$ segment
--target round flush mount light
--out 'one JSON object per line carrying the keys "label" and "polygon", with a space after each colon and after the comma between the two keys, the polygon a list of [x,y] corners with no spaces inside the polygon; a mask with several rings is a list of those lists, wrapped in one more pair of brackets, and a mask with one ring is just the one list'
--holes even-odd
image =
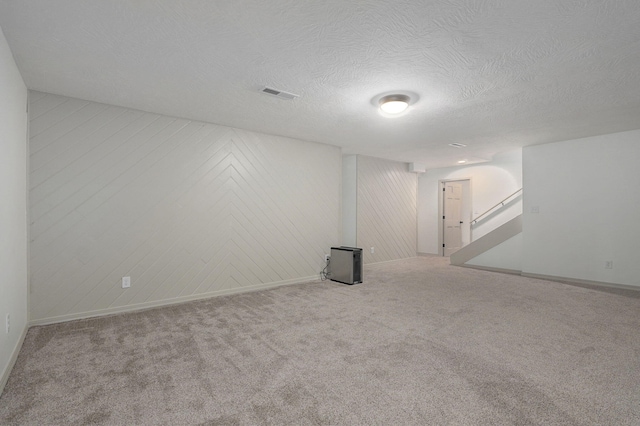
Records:
{"label": "round flush mount light", "polygon": [[418,102],[421,96],[416,92],[403,90],[393,90],[395,91],[383,92],[373,97],[370,101],[371,105],[375,107],[379,114],[387,118],[391,118],[402,117],[411,111]]}
{"label": "round flush mount light", "polygon": [[379,103],[380,109],[385,113],[394,115],[399,114],[403,112],[408,108],[410,101],[410,96],[403,94],[390,94],[392,95],[387,95],[380,98]]}
{"label": "round flush mount light", "polygon": [[460,160],[456,163],[460,164],[464,164],[468,161],[464,160]]}

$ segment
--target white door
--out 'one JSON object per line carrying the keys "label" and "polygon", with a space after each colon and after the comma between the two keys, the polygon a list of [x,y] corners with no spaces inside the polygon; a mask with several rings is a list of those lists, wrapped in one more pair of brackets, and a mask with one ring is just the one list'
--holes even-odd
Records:
{"label": "white door", "polygon": [[462,198],[463,188],[462,183],[458,181],[452,182],[445,182],[443,190],[443,256],[449,256],[462,247]]}

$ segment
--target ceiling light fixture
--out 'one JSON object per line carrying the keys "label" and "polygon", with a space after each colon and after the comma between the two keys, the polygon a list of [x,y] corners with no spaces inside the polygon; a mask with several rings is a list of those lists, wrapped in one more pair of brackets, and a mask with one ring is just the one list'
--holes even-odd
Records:
{"label": "ceiling light fixture", "polygon": [[460,160],[456,163],[461,164],[465,164],[466,162],[466,160]]}
{"label": "ceiling light fixture", "polygon": [[385,113],[394,115],[399,114],[405,111],[409,105],[410,97],[406,95],[400,94],[393,94],[382,97],[379,102],[380,109]]}
{"label": "ceiling light fixture", "polygon": [[451,143],[448,145],[456,148],[462,148],[467,146],[467,145],[460,143]]}

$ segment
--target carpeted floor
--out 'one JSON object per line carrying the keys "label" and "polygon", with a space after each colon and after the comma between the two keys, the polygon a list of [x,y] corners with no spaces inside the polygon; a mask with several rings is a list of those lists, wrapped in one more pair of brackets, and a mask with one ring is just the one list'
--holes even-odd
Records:
{"label": "carpeted floor", "polygon": [[272,424],[358,424],[553,425],[640,425],[640,299],[637,292],[608,292],[545,281],[449,266],[446,258],[422,257],[366,267],[364,284],[351,286],[325,281],[211,299],[166,308],[31,328],[0,402],[0,425],[98,424],[239,425]]}

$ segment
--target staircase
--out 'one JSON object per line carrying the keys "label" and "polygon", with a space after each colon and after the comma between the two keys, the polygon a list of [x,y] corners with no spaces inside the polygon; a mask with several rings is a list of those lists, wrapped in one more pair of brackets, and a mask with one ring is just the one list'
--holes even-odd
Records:
{"label": "staircase", "polygon": [[[452,265],[494,270],[515,273],[521,273],[522,227],[522,213],[492,231],[457,251],[450,256],[450,261]],[[522,187],[474,219],[471,224],[476,224],[480,221],[501,213],[504,208],[522,197]]]}
{"label": "staircase", "polygon": [[508,240],[516,236],[522,232],[522,215],[519,215],[494,230],[457,251],[451,255],[450,262],[452,265],[463,266],[475,266],[473,265],[466,265],[467,262],[497,247]]}

